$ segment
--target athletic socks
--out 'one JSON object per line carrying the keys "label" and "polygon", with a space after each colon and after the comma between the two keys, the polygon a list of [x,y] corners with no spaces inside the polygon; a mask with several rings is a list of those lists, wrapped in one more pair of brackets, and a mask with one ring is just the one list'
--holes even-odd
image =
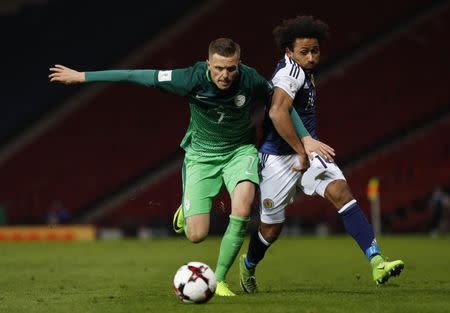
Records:
{"label": "athletic socks", "polygon": [[[362,210],[357,203],[356,200],[352,200],[341,208],[339,212],[342,218],[346,231],[352,236],[368,259],[370,261],[375,256],[381,253],[376,241],[372,226],[368,221]],[[259,231],[252,233],[250,240],[246,259],[244,260],[245,264],[248,269],[254,269],[261,260],[263,259],[266,252],[270,245],[270,243],[265,240]]]}
{"label": "athletic socks", "polygon": [[250,240],[247,256],[244,261],[247,269],[254,269],[259,262],[263,259],[266,252],[270,245],[270,243],[264,239],[260,231],[259,230],[252,233]]}
{"label": "athletic socks", "polygon": [[233,263],[243,243],[246,233],[247,226],[251,218],[245,217],[241,217],[230,215],[230,219],[229,224],[221,242],[219,255],[216,269],[215,273],[218,282],[225,281],[225,277]]}
{"label": "athletic socks", "polygon": [[347,233],[351,235],[358,244],[363,252],[365,254],[369,261],[376,255],[380,254],[380,250],[377,244],[373,230],[372,225],[368,221],[362,210],[357,203],[356,200],[352,200],[342,207],[339,211],[343,221]]}

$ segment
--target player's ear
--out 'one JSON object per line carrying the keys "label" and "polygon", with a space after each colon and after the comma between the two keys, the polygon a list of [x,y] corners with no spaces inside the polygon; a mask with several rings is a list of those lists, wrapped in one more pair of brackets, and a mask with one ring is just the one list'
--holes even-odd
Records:
{"label": "player's ear", "polygon": [[286,47],[285,50],[286,55],[291,58],[293,55],[293,51],[288,48],[290,47]]}

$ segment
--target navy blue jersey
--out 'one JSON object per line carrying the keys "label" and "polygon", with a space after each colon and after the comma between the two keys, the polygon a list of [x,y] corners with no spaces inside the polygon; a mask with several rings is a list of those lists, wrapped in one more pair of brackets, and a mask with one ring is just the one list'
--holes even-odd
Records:
{"label": "navy blue jersey", "polygon": [[[272,80],[274,87],[279,87],[286,91],[293,99],[293,107],[297,112],[301,119],[305,127],[314,139],[318,139],[316,132],[316,105],[315,107],[316,92],[313,74],[304,72],[295,61],[286,56],[278,63],[273,75]],[[263,128],[263,138],[260,149],[261,152],[273,155],[287,155],[297,153],[284,140],[277,132],[269,116],[270,102],[266,107]],[[301,70],[300,75],[294,75],[297,69]]]}

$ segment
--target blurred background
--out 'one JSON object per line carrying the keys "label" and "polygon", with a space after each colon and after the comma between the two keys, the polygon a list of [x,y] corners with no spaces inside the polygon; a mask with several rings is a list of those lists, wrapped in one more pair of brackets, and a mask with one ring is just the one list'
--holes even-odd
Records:
{"label": "blurred background", "polygon": [[[0,98],[0,223],[7,226],[28,225],[94,225],[99,237],[143,236],[170,236],[172,216],[181,199],[181,165],[183,154],[179,144],[189,122],[188,104],[184,99],[150,88],[121,84],[95,84],[79,86],[64,86],[48,83],[49,67],[58,63],[80,70],[125,69],[169,69],[189,66],[197,61],[206,59],[208,42],[219,37],[231,37],[241,45],[243,62],[269,78],[281,54],[276,50],[271,30],[284,19],[304,14],[311,15],[329,23],[332,38],[322,47],[321,65],[316,76],[318,83],[318,132],[321,140],[336,148],[338,165],[343,169],[355,196],[370,217],[372,207],[381,207],[381,231],[388,233],[420,232],[435,235],[449,231],[450,189],[450,1],[415,0],[343,1],[283,1],[279,3],[237,0],[219,1],[191,0],[141,1],[64,0],[2,0],[0,4],[1,56],[2,78]],[[332,205],[322,199],[299,196],[287,211],[287,234],[317,233],[321,235],[344,232],[340,219]],[[226,228],[229,211],[228,195],[222,194],[213,206],[211,232],[220,233]],[[260,127],[262,120],[262,105],[254,105],[254,121]],[[27,239],[18,233],[11,238],[0,234],[0,239]]]}

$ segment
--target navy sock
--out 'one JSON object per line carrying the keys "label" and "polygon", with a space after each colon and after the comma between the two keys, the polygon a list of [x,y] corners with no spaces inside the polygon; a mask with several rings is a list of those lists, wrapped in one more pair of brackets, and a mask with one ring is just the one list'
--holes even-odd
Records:
{"label": "navy sock", "polygon": [[352,200],[343,207],[339,212],[343,220],[344,226],[348,234],[350,234],[358,244],[363,252],[369,260],[376,255],[380,254],[380,250],[377,244],[372,226],[368,221],[362,210],[356,202],[356,200]]}
{"label": "navy sock", "polygon": [[248,269],[252,269],[256,267],[256,266],[264,257],[266,250],[270,247],[270,243],[265,240],[262,236],[259,230],[251,235],[247,256],[245,260],[245,264]]}

